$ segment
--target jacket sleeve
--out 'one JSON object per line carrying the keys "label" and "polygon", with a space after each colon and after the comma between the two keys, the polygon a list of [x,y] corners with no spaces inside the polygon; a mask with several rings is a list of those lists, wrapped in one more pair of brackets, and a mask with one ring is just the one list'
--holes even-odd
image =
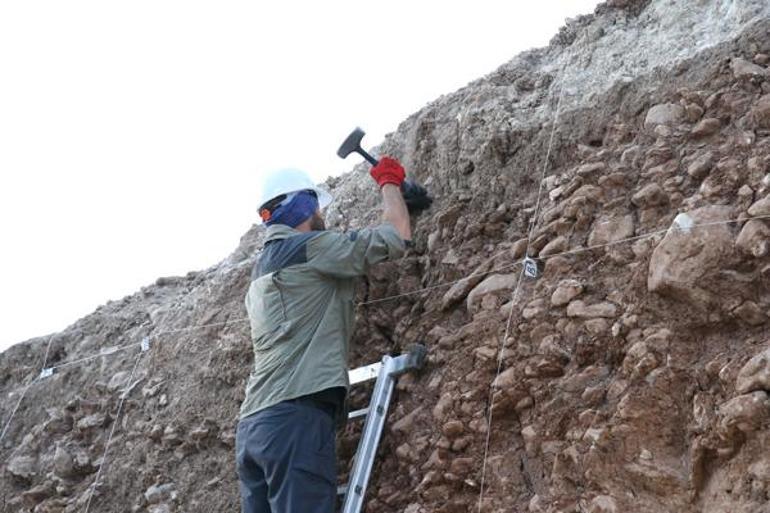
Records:
{"label": "jacket sleeve", "polygon": [[343,233],[330,231],[324,232],[308,242],[307,250],[308,264],[320,273],[341,278],[349,278],[365,275],[370,265],[385,261],[399,258],[405,253],[405,243],[393,225],[386,223],[379,226],[358,231]]}

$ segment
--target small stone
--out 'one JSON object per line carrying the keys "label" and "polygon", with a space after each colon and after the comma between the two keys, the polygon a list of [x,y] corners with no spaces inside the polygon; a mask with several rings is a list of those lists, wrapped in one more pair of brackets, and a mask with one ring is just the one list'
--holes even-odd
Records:
{"label": "small stone", "polygon": [[109,382],[107,386],[108,390],[113,392],[124,389],[128,385],[128,381],[130,377],[130,373],[127,371],[122,371],[113,375]]}
{"label": "small stone", "polygon": [[528,238],[522,238],[513,243],[510,251],[513,259],[517,259],[523,257],[526,253],[529,242]]}
{"label": "small stone", "polygon": [[754,190],[748,185],[744,184],[745,185],[741,186],[737,192],[737,195],[742,199],[746,200],[746,199],[750,200],[753,198],[754,194]]}
{"label": "small stone", "polygon": [[657,367],[660,363],[653,352],[650,349],[646,343],[642,341],[638,341],[631,346],[627,351],[622,364],[622,367],[625,373],[634,378],[643,377],[647,375]]}
{"label": "small stone", "polygon": [[182,443],[182,440],[177,430],[173,426],[169,425],[164,429],[162,440],[165,443],[171,445],[177,445]]}
{"label": "small stone", "polygon": [[455,458],[450,465],[450,472],[457,475],[462,476],[466,476],[470,474],[474,467],[475,461],[473,458]]}
{"label": "small stone", "polygon": [[521,430],[521,435],[525,443],[526,450],[530,455],[534,455],[536,452],[539,440],[538,434],[532,425],[528,425]]}
{"label": "small stone", "polygon": [[95,428],[104,426],[106,421],[106,416],[101,413],[93,413],[95,414],[88,415],[82,418],[77,422],[76,427],[79,431],[86,431]]}
{"label": "small stone", "polygon": [[669,200],[667,195],[659,185],[655,183],[651,183],[644,187],[633,195],[632,200],[633,204],[641,208],[649,208],[667,204]]}
{"label": "small stone", "polygon": [[657,125],[654,129],[654,133],[657,137],[662,138],[667,138],[672,136],[673,132],[672,128],[666,125]]}
{"label": "small stone", "polygon": [[393,424],[391,428],[392,431],[407,434],[409,434],[418,416],[422,413],[423,407],[419,407],[414,410]]}
{"label": "small stone", "polygon": [[590,334],[595,335],[599,335],[606,332],[611,328],[607,320],[602,318],[598,318],[596,319],[591,319],[585,322],[586,329]]}
{"label": "small stone", "polygon": [[428,253],[433,254],[437,250],[439,243],[441,239],[441,235],[440,231],[434,231],[428,236],[427,245]]}
{"label": "small stone", "polygon": [[10,459],[6,468],[7,472],[13,476],[24,480],[28,480],[32,478],[36,475],[36,459],[30,456],[18,456]]}
{"label": "small stone", "polygon": [[[24,492],[21,496],[29,503],[38,504],[52,496],[56,493],[53,482],[51,481],[45,481],[45,482],[34,487]],[[35,511],[38,511],[42,508],[35,508]]]}
{"label": "small stone", "polygon": [[141,393],[144,398],[151,398],[156,396],[160,391],[164,384],[165,383],[161,382],[143,387]]}
{"label": "small stone", "polygon": [[471,445],[472,441],[472,437],[467,436],[458,439],[453,442],[451,449],[455,452],[461,452],[467,449]]}
{"label": "small stone", "polygon": [[739,371],[736,380],[736,389],[739,393],[744,394],[755,391],[764,390],[770,390],[770,347],[752,357]]}
{"label": "small stone", "polygon": [[156,504],[169,499],[175,487],[174,483],[165,483],[167,484],[153,485],[145,491],[144,496],[148,503],[152,504]]}
{"label": "small stone", "polygon": [[200,427],[190,431],[189,435],[192,440],[200,442],[209,436],[211,432],[210,428],[204,427]]}
{"label": "small stone", "polygon": [[741,58],[733,58],[730,64],[734,77],[740,79],[747,79],[766,76],[768,71],[758,65]]}
{"label": "small stone", "polygon": [[[533,495],[528,504],[528,509],[530,513],[542,513],[545,511],[542,506],[542,500],[538,494]],[[608,0],[607,5],[611,7],[615,4],[620,3],[622,4],[628,0]]]}
{"label": "small stone", "polygon": [[536,356],[525,366],[524,375],[529,378],[549,378],[564,376],[564,362],[562,358],[551,356]]}
{"label": "small stone", "polygon": [[693,123],[698,121],[702,117],[704,113],[704,109],[700,106],[694,103],[690,103],[685,107],[686,111],[686,114],[688,121]]}
{"label": "small stone", "polygon": [[703,138],[718,132],[721,127],[721,123],[718,119],[714,118],[704,118],[694,126],[690,133],[691,136],[695,138]]}
{"label": "small stone", "polygon": [[745,224],[735,242],[736,247],[741,250],[744,254],[756,258],[760,258],[766,256],[770,249],[770,228],[761,220],[752,219]]}
{"label": "small stone", "polygon": [[770,196],[767,196],[751,205],[751,206],[748,210],[748,214],[753,217],[767,216],[770,215]]}
{"label": "small stone", "polygon": [[567,306],[567,314],[569,317],[588,318],[613,318],[618,316],[618,307],[614,304],[608,302],[604,302],[591,305],[587,305],[583,300],[574,300]]}
{"label": "small stone", "polygon": [[591,502],[588,508],[588,513],[618,513],[618,508],[615,499],[608,495],[599,495],[594,498]]}
{"label": "small stone", "polygon": [[530,408],[534,406],[534,401],[531,396],[527,396],[522,399],[518,401],[514,407],[514,411],[521,413],[521,412]]}
{"label": "small stone", "polygon": [[445,423],[442,428],[442,431],[445,436],[451,440],[459,437],[465,432],[465,428],[462,422],[457,420],[453,420]]}
{"label": "small stone", "polygon": [[518,382],[520,378],[517,374],[517,369],[514,367],[510,367],[504,371],[499,374],[495,379],[492,384],[493,388],[502,390],[514,388]]}
{"label": "small stone", "polygon": [[454,394],[446,391],[439,399],[432,411],[433,416],[436,420],[441,421],[445,419],[452,410],[454,405]]}
{"label": "small stone", "polygon": [[585,389],[581,395],[582,400],[589,404],[595,404],[599,403],[603,400],[605,393],[605,388],[600,385],[595,386],[589,386]]}
{"label": "small stone", "polygon": [[621,164],[628,166],[635,167],[638,163],[641,157],[641,147],[637,145],[633,145],[622,152],[620,160]]}
{"label": "small stone", "polygon": [[577,169],[576,174],[579,176],[586,178],[603,172],[607,169],[607,165],[602,162],[597,162],[595,163],[590,163],[582,165]]}
{"label": "small stone", "polygon": [[469,312],[476,310],[476,306],[484,296],[491,294],[502,294],[513,289],[518,281],[518,273],[510,274],[494,274],[487,277],[469,292],[466,301],[466,305]]}
{"label": "small stone", "polygon": [[687,168],[688,175],[695,179],[700,179],[704,178],[708,175],[714,164],[714,156],[712,152],[707,152],[698,156],[691,162]]}
{"label": "small stone", "polygon": [[567,237],[563,236],[558,236],[558,237],[549,242],[539,253],[539,256],[543,257],[552,255],[566,251],[568,247],[568,241]]}
{"label": "small stone", "polygon": [[549,192],[549,199],[552,201],[556,201],[563,193],[565,189],[565,186],[559,186]]}
{"label": "small stone", "polygon": [[414,452],[410,445],[407,443],[405,443],[397,447],[395,452],[397,457],[401,460],[410,461],[414,461],[416,460]]}
{"label": "small stone", "polygon": [[56,447],[53,460],[53,464],[56,475],[66,478],[74,476],[76,474],[74,466],[74,462],[72,456],[58,443]]}
{"label": "small stone", "polygon": [[739,396],[721,405],[719,409],[720,419],[719,426],[724,433],[729,433],[735,429],[744,433],[748,433],[759,429],[766,420],[770,414],[770,400],[766,391],[756,391],[749,394]]}
{"label": "small stone", "polygon": [[644,124],[646,128],[654,129],[655,126],[660,124],[669,125],[675,125],[685,118],[685,110],[681,105],[670,103],[654,105],[648,112],[645,118]]}
{"label": "small stone", "polygon": [[163,435],[164,429],[161,425],[155,423],[152,427],[148,436],[151,439],[157,442],[161,440]]}
{"label": "small stone", "polygon": [[538,299],[531,302],[524,307],[522,311],[522,317],[527,320],[531,320],[537,317],[542,314],[546,311],[546,306],[542,299]]}
{"label": "small stone", "polygon": [[446,254],[441,261],[442,264],[449,265],[457,265],[460,261],[459,257],[453,248],[452,247]]}
{"label": "small stone", "polygon": [[595,222],[588,239],[589,246],[595,246],[613,243],[627,238],[632,236],[634,232],[634,223],[633,216],[629,214],[624,216],[604,216],[600,218]]}
{"label": "small stone", "polygon": [[581,294],[582,294],[584,289],[582,284],[576,280],[568,279],[560,282],[551,297],[551,304],[554,306],[562,306],[566,305],[575,298]]}
{"label": "small stone", "polygon": [[756,104],[751,110],[750,116],[755,129],[770,129],[770,94],[767,94],[759,99]]}

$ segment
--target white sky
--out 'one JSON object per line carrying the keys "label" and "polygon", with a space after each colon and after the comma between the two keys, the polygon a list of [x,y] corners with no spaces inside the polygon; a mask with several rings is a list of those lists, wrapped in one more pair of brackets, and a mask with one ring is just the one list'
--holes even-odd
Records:
{"label": "white sky", "polygon": [[0,3],[0,146],[0,349],[28,338],[60,330],[107,301],[125,296],[160,277],[205,268],[226,257],[256,218],[255,194],[259,171],[285,166],[303,167],[319,179],[349,170],[358,157],[340,161],[334,153],[345,135],[358,124],[366,130],[365,146],[374,146],[403,119],[432,100],[486,74],[527,48],[545,45],[567,17],[592,12],[597,0],[486,1],[283,1],[279,2],[135,0],[130,2],[26,0]]}

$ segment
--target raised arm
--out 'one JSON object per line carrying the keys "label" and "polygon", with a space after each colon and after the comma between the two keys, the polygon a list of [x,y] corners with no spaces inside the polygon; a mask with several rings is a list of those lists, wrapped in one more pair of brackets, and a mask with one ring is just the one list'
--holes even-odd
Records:
{"label": "raised arm", "polygon": [[387,184],[382,187],[381,191],[383,199],[383,221],[392,224],[396,229],[404,241],[411,241],[411,230],[409,213],[400,188],[393,184]]}
{"label": "raised arm", "polygon": [[404,240],[411,240],[411,233],[409,213],[401,191],[401,187],[405,178],[405,170],[398,161],[384,155],[377,165],[372,168],[370,173],[381,189],[384,211],[382,220],[393,225]]}

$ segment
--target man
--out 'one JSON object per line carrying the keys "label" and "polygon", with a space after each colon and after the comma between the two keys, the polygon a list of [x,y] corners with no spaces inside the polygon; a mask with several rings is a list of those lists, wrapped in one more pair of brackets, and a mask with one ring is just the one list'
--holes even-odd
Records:
{"label": "man", "polygon": [[372,264],[401,257],[411,239],[409,212],[404,196],[408,198],[413,210],[418,211],[431,204],[425,190],[412,182],[405,183],[404,168],[395,160],[384,156],[370,173],[380,187],[383,203],[382,223],[376,227],[348,233],[326,231],[320,210],[331,202],[330,194],[317,187],[305,173],[295,170],[283,170],[266,177],[259,214],[268,227],[263,251],[254,269],[245,302],[250,319],[254,352],[254,366],[247,384],[236,440],[236,457],[243,513],[333,513],[336,500],[335,424],[344,422],[346,415],[345,400],[348,386],[347,363],[348,346],[354,321],[355,278],[364,275]]}

